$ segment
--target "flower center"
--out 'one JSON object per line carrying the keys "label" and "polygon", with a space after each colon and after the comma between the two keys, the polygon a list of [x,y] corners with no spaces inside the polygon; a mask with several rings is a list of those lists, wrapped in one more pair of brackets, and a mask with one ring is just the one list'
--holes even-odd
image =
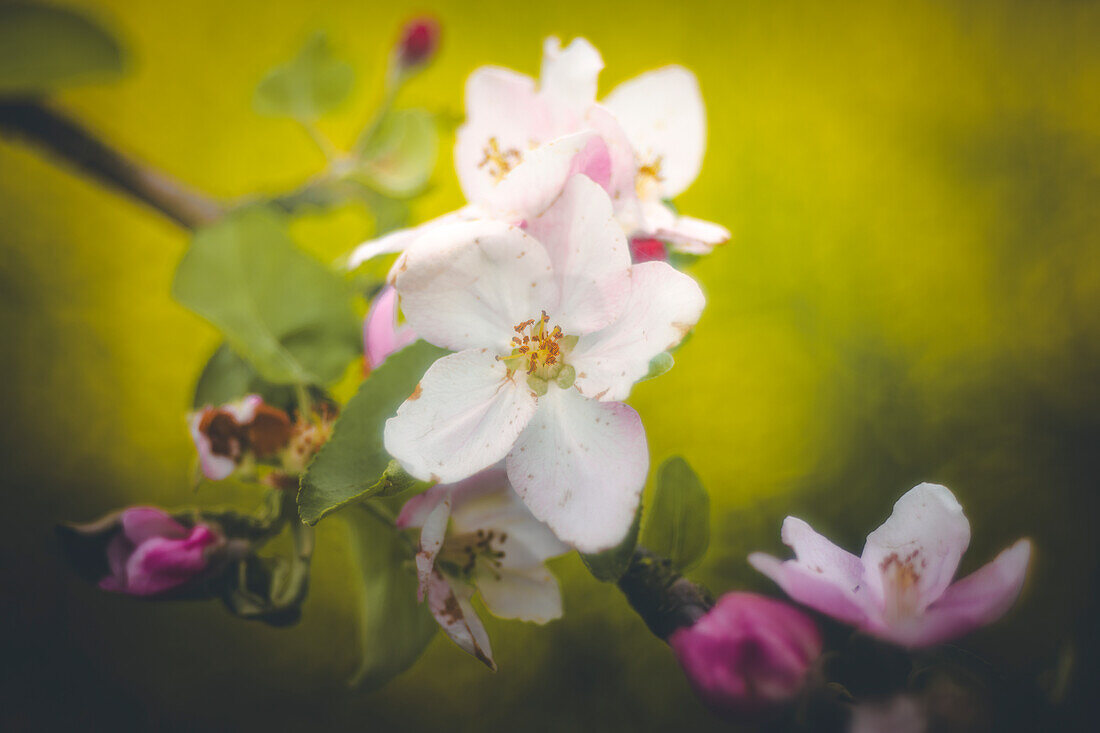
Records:
{"label": "flower center", "polygon": [[522,153],[513,147],[501,151],[498,139],[494,136],[489,138],[487,145],[483,149],[483,158],[477,167],[486,168],[498,184],[507,174],[514,167],[522,160]]}
{"label": "flower center", "polygon": [[528,375],[528,381],[536,392],[544,393],[546,381],[557,379],[560,383],[565,378],[570,384],[560,384],[564,387],[571,386],[573,377],[572,368],[564,363],[564,357],[570,351],[578,338],[574,336],[566,336],[559,326],[549,327],[549,316],[543,311],[540,318],[527,320],[518,324],[514,328],[517,335],[512,338],[512,353],[508,356],[498,356],[497,359],[505,362],[510,374],[521,370]]}
{"label": "flower center", "polygon": [[879,564],[883,579],[885,614],[888,619],[897,620],[913,616],[917,613],[919,601],[919,592],[918,583],[920,575],[916,568],[920,553],[915,550],[904,558],[895,553],[890,554]]}
{"label": "flower center", "polygon": [[662,156],[657,156],[654,160],[640,165],[637,171],[635,183],[636,188],[636,192],[639,198],[644,199],[651,198],[651,195],[659,183],[665,180],[661,174]]}
{"label": "flower center", "polygon": [[504,544],[507,539],[507,533],[494,530],[479,529],[475,532],[449,535],[439,555],[439,560],[446,564],[453,574],[469,578],[479,566],[479,559],[481,567],[499,578],[499,572],[505,557]]}

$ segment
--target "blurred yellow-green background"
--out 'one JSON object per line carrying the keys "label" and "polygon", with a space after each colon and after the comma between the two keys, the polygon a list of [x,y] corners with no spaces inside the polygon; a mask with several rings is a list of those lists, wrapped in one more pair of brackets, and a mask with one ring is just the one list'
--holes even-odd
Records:
{"label": "blurred yellow-green background", "polygon": [[[252,112],[252,90],[268,69],[292,56],[313,29],[325,29],[359,74],[351,101],[320,125],[338,145],[350,145],[378,99],[389,46],[404,19],[425,10],[441,18],[445,43],[436,62],[404,90],[400,103],[460,116],[464,78],[479,64],[494,63],[537,75],[543,37],[585,35],[604,53],[601,93],[648,68],[676,61],[696,71],[708,106],[709,144],[702,175],[678,203],[682,211],[729,226],[735,239],[692,269],[708,293],[708,309],[672,373],[637,387],[631,401],[645,419],[653,461],[682,452],[708,484],[713,502],[711,551],[694,576],[719,592],[738,586],[775,592],[744,563],[750,550],[778,551],[781,518],[797,513],[856,552],[902,492],[924,479],[948,484],[967,508],[975,537],[961,571],[968,572],[1023,534],[1034,538],[1037,551],[1023,598],[1005,621],[966,640],[971,649],[1016,673],[1033,676],[1072,660],[1068,705],[1096,704],[1080,693],[1096,664],[1098,466],[1100,427],[1100,4],[1089,2],[435,2],[93,1],[79,3],[120,35],[130,50],[130,72],[122,81],[65,91],[53,101],[115,145],[220,198],[289,189],[323,167],[323,158],[298,126]],[[89,182],[17,141],[0,141],[0,382],[3,392],[3,704],[5,730],[101,729],[238,730],[265,723],[277,730],[659,730],[720,727],[693,699],[667,648],[648,634],[614,587],[594,582],[574,556],[557,562],[567,616],[545,628],[494,621],[489,626],[501,671],[493,676],[439,635],[417,667],[376,694],[349,692],[343,683],[355,666],[355,598],[340,520],[320,525],[313,589],[299,627],[274,629],[233,619],[216,604],[150,604],[101,593],[74,578],[62,563],[50,527],[60,519],[89,519],[125,503],[189,504],[191,447],[183,419],[198,371],[219,340],[214,329],[169,299],[169,284],[189,237],[162,216]],[[305,247],[328,260],[372,234],[371,215],[350,205],[332,214],[298,217],[292,232]],[[429,193],[413,207],[420,220],[461,205],[446,138]],[[198,501],[247,505],[259,497],[207,484]]]}

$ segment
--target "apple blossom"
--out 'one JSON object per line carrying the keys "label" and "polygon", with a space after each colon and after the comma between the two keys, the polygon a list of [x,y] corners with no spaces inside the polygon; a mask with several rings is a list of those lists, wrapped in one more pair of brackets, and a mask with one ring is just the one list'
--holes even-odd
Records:
{"label": "apple blossom", "polygon": [[[718,225],[678,215],[663,201],[684,191],[698,175],[705,147],[706,129],[705,110],[695,75],[683,67],[671,66],[648,72],[618,86],[600,105],[596,100],[598,77],[604,63],[598,51],[584,38],[575,38],[564,50],[556,37],[545,41],[540,81],[504,68],[488,66],[474,70],[466,84],[467,119],[456,134],[455,169],[468,206],[413,229],[399,231],[362,245],[349,257],[351,268],[377,255],[403,251],[422,234],[444,223],[481,218],[499,218],[514,225],[542,212],[537,201],[521,200],[533,183],[550,194],[541,200],[551,202],[570,173],[583,172],[604,187],[611,197],[618,222],[629,236],[659,239],[682,251],[701,255],[729,239],[729,231]],[[543,148],[555,144],[558,150],[548,155]]]}
{"label": "apple blossom", "polygon": [[469,602],[474,592],[478,592],[489,611],[498,617],[542,623],[561,617],[562,607],[559,585],[543,562],[568,550],[543,523],[537,521],[513,492],[502,463],[457,483],[437,486],[407,501],[396,522],[398,527],[421,527],[417,564],[420,601],[428,597],[429,608],[443,629],[461,648],[493,667],[492,654],[486,631]]}
{"label": "apple blossom", "polygon": [[801,689],[811,665],[821,655],[822,643],[820,634],[812,619],[786,603],[751,593],[733,592],[725,595],[694,625],[680,628],[671,634],[668,641],[694,689],[709,707],[722,714],[738,717],[754,715],[791,700]]}
{"label": "apple blossom", "polygon": [[406,324],[398,324],[398,299],[396,291],[392,286],[385,286],[373,300],[369,311],[364,321],[363,333],[364,351],[367,368],[371,370],[377,369],[389,355],[401,349],[417,340],[417,334]]}
{"label": "apple blossom", "polygon": [[609,196],[587,176],[571,177],[557,201],[523,229],[494,220],[444,226],[427,234],[401,258],[396,284],[409,325],[427,341],[457,352],[436,361],[385,428],[385,447],[413,477],[455,483],[503,459],[512,485],[536,518],[547,523],[559,538],[588,553],[615,546],[631,525],[648,468],[648,450],[638,414],[623,403],[635,382],[647,374],[652,357],[678,344],[700,317],[705,298],[694,280],[659,261],[631,266],[625,235],[614,221]]}
{"label": "apple blossom", "polygon": [[265,404],[259,395],[251,394],[239,400],[216,407],[207,406],[188,415],[189,429],[198,454],[203,474],[210,480],[225,479],[234,473],[241,464],[252,457],[263,458],[275,455],[286,446],[291,437],[292,429],[290,420],[284,411]]}
{"label": "apple blossom", "polygon": [[783,562],[769,555],[754,552],[748,559],[755,568],[775,581],[791,598],[871,634],[906,647],[927,646],[955,638],[1001,617],[1014,602],[1022,588],[1030,556],[1030,542],[1023,538],[979,570],[956,583],[951,582],[970,538],[969,523],[953,494],[942,485],[922,483],[899,498],[889,519],[868,536],[861,558],[835,546],[800,519],[788,516],[782,528],[782,541],[795,550],[796,559]]}
{"label": "apple blossom", "polygon": [[104,554],[97,557],[80,557],[80,563],[97,569],[91,577],[104,590],[138,596],[160,595],[176,589],[203,574],[226,549],[226,540],[214,527],[201,523],[186,527],[164,511],[153,507],[136,506],[127,508],[91,524],[71,526],[68,531],[78,535],[102,538],[97,545]]}

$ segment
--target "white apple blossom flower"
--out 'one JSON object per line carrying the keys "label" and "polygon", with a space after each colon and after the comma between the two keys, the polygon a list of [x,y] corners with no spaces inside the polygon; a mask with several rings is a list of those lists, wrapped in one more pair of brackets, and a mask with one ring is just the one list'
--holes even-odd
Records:
{"label": "white apple blossom flower", "polygon": [[705,300],[696,282],[661,261],[631,266],[625,237],[614,220],[609,196],[587,176],[572,177],[555,203],[523,229],[498,221],[479,221],[441,227],[425,235],[401,259],[396,285],[408,323],[425,340],[456,352],[433,363],[414,392],[385,426],[385,447],[414,477],[448,483],[458,481],[504,459],[511,484],[536,518],[547,523],[559,538],[588,553],[617,545],[632,522],[648,468],[648,449],[638,413],[621,403],[647,371],[652,357],[678,344],[700,317]]}
{"label": "white apple blossom flower", "polygon": [[404,251],[417,237],[442,224],[492,217],[516,224],[541,213],[572,173],[583,172],[606,189],[613,202],[616,218],[629,238],[658,238],[684,252],[703,254],[729,239],[729,232],[719,225],[675,214],[663,201],[684,191],[698,175],[705,147],[706,129],[705,111],[695,74],[677,65],[648,72],[618,86],[601,104],[596,101],[598,75],[604,66],[599,52],[586,40],[578,37],[563,50],[557,37],[545,41],[540,81],[504,68],[488,66],[474,70],[466,84],[467,119],[457,132],[454,167],[469,205],[423,225],[393,233],[360,246],[348,260],[352,268],[377,255]]}
{"label": "white apple blossom flower", "polygon": [[543,523],[537,521],[512,490],[502,463],[460,482],[437,486],[407,501],[398,517],[397,527],[421,527],[417,564],[420,600],[428,599],[429,608],[446,633],[463,649],[495,669],[487,633],[469,601],[475,591],[479,593],[487,609],[497,617],[543,624],[562,616],[562,602],[558,582],[545,566],[545,560],[569,551]]}

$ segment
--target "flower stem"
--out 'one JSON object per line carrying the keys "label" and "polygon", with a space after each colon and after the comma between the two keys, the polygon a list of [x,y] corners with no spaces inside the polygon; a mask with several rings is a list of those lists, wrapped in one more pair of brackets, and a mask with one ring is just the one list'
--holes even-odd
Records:
{"label": "flower stem", "polygon": [[148,166],[112,148],[75,120],[32,99],[0,101],[0,131],[21,137],[74,165],[101,183],[119,190],[152,207],[187,229],[193,229],[216,220],[224,211],[219,202]]}
{"label": "flower stem", "polygon": [[691,626],[713,606],[713,597],[707,589],[688,580],[678,573],[669,560],[654,554],[639,546],[635,551],[627,569],[617,583],[630,604],[656,636],[666,641],[673,632],[682,627]]}

